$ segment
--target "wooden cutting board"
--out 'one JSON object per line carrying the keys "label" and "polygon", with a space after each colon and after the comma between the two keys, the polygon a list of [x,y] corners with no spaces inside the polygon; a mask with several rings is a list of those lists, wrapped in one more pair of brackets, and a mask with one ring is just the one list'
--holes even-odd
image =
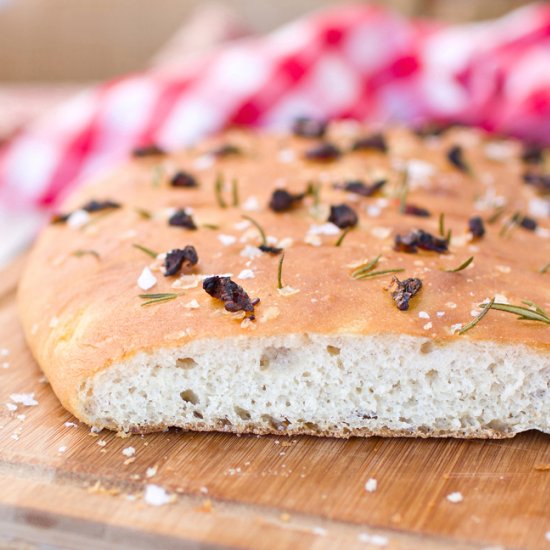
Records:
{"label": "wooden cutting board", "polygon": [[[15,290],[23,260],[18,260],[0,275],[0,546],[18,547],[20,543],[47,544],[68,548],[155,547],[335,548],[376,547],[415,549],[510,547],[550,549],[550,451],[550,436],[532,432],[507,440],[477,441],[389,439],[376,438],[343,440],[306,437],[286,438],[187,433],[176,430],[161,434],[122,438],[106,431],[96,435],[61,408],[25,345],[16,315]],[[173,502],[159,507],[145,503],[142,495],[147,484],[156,484],[175,497]],[[38,405],[9,410],[10,394],[34,392]],[[367,479],[376,478],[378,486],[374,493],[364,490]],[[464,499],[456,504],[445,498],[453,492],[460,492]],[[125,456],[123,449],[134,447],[135,456]]]}

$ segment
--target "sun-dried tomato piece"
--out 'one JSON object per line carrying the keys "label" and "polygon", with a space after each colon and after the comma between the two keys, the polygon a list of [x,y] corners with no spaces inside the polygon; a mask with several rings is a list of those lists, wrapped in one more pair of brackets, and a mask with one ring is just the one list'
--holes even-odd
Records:
{"label": "sun-dried tomato piece", "polygon": [[187,172],[183,171],[178,171],[171,177],[170,182],[171,186],[176,187],[189,188],[193,188],[198,186],[196,178],[191,174]]}
{"label": "sun-dried tomato piece", "polygon": [[168,222],[170,226],[183,227],[192,230],[196,230],[197,227],[191,215],[187,213],[184,209],[179,209],[169,218]]}
{"label": "sun-dried tomato piece", "polygon": [[396,235],[395,240],[395,250],[410,253],[416,253],[418,248],[425,250],[443,253],[448,251],[448,242],[444,239],[436,237],[425,231],[418,229],[411,232],[405,235]]}
{"label": "sun-dried tomato piece", "polygon": [[244,311],[251,314],[249,318],[254,319],[254,307],[259,301],[259,299],[251,300],[248,295],[241,286],[234,282],[229,277],[211,276],[203,280],[203,289],[211,296],[224,302],[226,310],[231,312]]}
{"label": "sun-dried tomato piece", "polygon": [[164,269],[165,267],[164,275],[169,276],[176,275],[184,267],[188,268],[197,264],[198,262],[198,255],[194,246],[189,245],[182,249],[173,249],[167,253],[164,262]]}
{"label": "sun-dried tomato piece", "polygon": [[297,117],[292,124],[292,130],[293,134],[300,137],[313,138],[320,138],[324,136],[327,128],[328,122],[306,117]]}
{"label": "sun-dried tomato piece", "polygon": [[390,286],[397,285],[397,289],[393,291],[391,295],[396,304],[398,309],[402,311],[405,311],[409,309],[409,305],[410,299],[416,295],[422,289],[422,281],[418,278],[408,278],[402,281],[401,282],[395,275]]}
{"label": "sun-dried tomato piece", "polygon": [[471,232],[474,238],[481,238],[484,236],[485,232],[484,224],[482,218],[478,216],[473,216],[475,217],[470,218],[468,222],[469,231]]}
{"label": "sun-dried tomato piece", "polygon": [[387,152],[388,148],[386,140],[382,133],[376,133],[369,136],[362,137],[357,139],[352,145],[351,150],[355,151],[376,150],[385,153]]}
{"label": "sun-dried tomato piece", "polygon": [[344,229],[350,227],[354,227],[358,222],[358,217],[355,211],[350,207],[344,204],[339,204],[341,205],[331,206],[330,211],[329,217],[327,221],[332,223],[341,229]]}
{"label": "sun-dried tomato piece", "polygon": [[372,196],[381,190],[388,181],[384,179],[375,182],[369,186],[363,182],[359,180],[354,180],[342,183],[343,184],[335,184],[334,188],[343,190],[347,192],[353,193],[361,196],[368,197]]}
{"label": "sun-dried tomato piece", "polygon": [[407,215],[413,215],[419,217],[430,217],[431,213],[426,209],[412,204],[406,204],[404,208],[403,213]]}
{"label": "sun-dried tomato piece", "polygon": [[339,148],[332,144],[327,142],[325,142],[314,146],[306,151],[305,156],[308,160],[320,161],[324,162],[328,162],[336,160],[341,156],[341,152]]}

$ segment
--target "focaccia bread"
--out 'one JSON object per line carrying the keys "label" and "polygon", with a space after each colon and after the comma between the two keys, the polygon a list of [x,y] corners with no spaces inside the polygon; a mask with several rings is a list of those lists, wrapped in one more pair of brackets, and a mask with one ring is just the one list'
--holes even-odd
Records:
{"label": "focaccia bread", "polygon": [[507,437],[529,429],[550,432],[550,277],[549,173],[545,151],[464,128],[422,133],[399,127],[379,133],[347,121],[325,125],[306,118],[295,123],[293,132],[265,135],[234,128],[189,150],[167,154],[154,145],[137,150],[126,165],[78,190],[41,234],[30,257],[19,291],[20,315],[29,346],[63,405],[81,420],[94,427],[130,432],[150,432],[175,426],[190,430],[337,436],[416,436]]}

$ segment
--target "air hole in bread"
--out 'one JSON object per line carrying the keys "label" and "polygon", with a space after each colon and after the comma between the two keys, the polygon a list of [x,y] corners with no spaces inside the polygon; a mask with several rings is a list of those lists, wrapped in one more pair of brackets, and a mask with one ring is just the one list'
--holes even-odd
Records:
{"label": "air hole in bread", "polygon": [[199,404],[199,399],[197,395],[192,390],[188,389],[180,393],[180,396],[183,401],[196,405],[198,402]]}
{"label": "air hole in bread", "polygon": [[193,411],[193,416],[196,418],[203,419],[203,415],[199,412],[197,411]]}
{"label": "air hole in bread", "polygon": [[187,369],[191,369],[197,366],[197,362],[193,359],[189,357],[185,357],[187,358],[178,358],[176,362],[176,366],[180,368]]}
{"label": "air hole in bread", "polygon": [[283,346],[279,347],[273,347],[275,346],[265,348],[263,353],[260,358],[260,370],[264,371],[269,368],[286,367],[292,367],[293,352],[291,349]]}
{"label": "air hole in bread", "polygon": [[317,424],[310,422],[306,422],[305,421],[304,426],[310,430],[314,431],[318,431],[319,430],[319,426]]}
{"label": "air hole in bread", "polygon": [[329,355],[335,356],[339,355],[341,351],[340,348],[331,345],[327,345],[326,349]]}
{"label": "air hole in bread", "polygon": [[433,343],[434,342],[429,341],[425,341],[427,342],[422,343],[420,347],[420,352],[423,354],[428,354],[432,352],[434,348]]}
{"label": "air hole in bread", "polygon": [[425,377],[426,375],[426,379],[433,382],[434,381],[438,378],[439,375],[437,371],[433,369],[432,369],[428,371],[427,371]]}
{"label": "air hole in bread", "polygon": [[243,420],[250,420],[251,417],[249,412],[245,409],[241,407],[235,405],[234,409],[237,415]]}

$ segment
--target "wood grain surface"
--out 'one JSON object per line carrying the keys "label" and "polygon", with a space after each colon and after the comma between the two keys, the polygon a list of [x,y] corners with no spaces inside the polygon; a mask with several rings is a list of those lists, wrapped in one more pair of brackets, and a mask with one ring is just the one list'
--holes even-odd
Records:
{"label": "wood grain surface", "polygon": [[[416,549],[509,547],[514,548],[550,548],[546,535],[550,530],[550,436],[528,432],[509,440],[475,441],[388,439],[377,438],[341,440],[306,437],[286,438],[187,433],[179,431],[124,438],[108,433],[93,434],[61,408],[25,346],[16,315],[15,289],[23,261],[19,260],[0,274],[0,355],[0,377],[0,547],[16,548],[47,544],[63,548],[108,548],[119,546],[170,548],[216,547],[265,548],[395,548]],[[147,484],[157,484],[174,496],[174,502],[158,507],[148,505],[142,497]],[[38,405],[9,407],[11,394],[34,392]],[[379,482],[376,492],[366,492],[365,483],[371,477]],[[459,491],[464,500],[454,504],[445,497]],[[135,456],[122,454],[127,447],[135,448]],[[157,471],[147,478],[148,468]]]}

